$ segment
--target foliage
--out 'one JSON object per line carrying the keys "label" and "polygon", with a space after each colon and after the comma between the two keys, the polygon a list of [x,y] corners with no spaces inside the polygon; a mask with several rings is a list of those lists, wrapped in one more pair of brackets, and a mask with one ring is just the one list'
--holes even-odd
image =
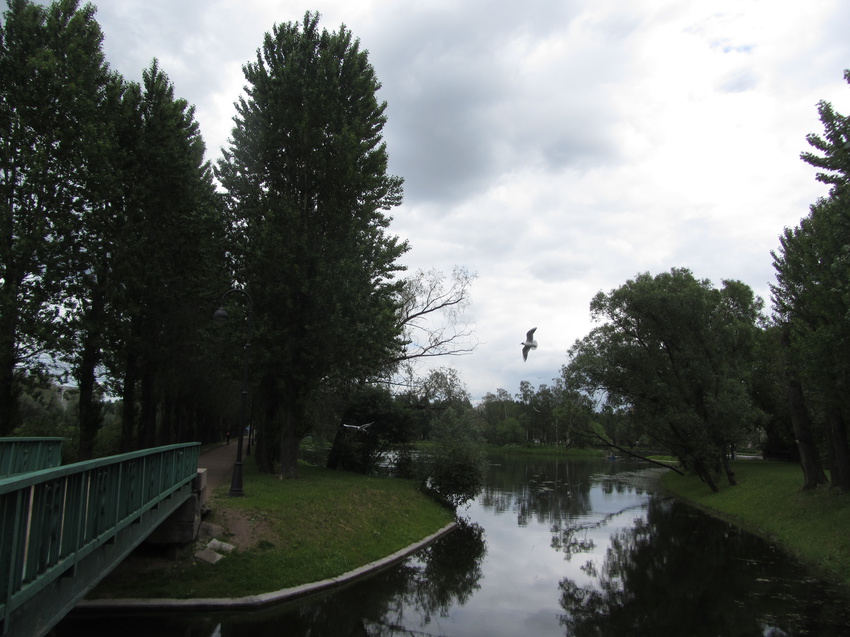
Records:
{"label": "foliage", "polygon": [[[338,468],[367,474],[373,472],[380,461],[386,457],[388,453],[411,442],[412,432],[412,413],[398,401],[394,400],[387,387],[376,385],[365,385],[360,387],[351,395],[342,415],[342,419],[338,426],[327,464],[328,468]],[[364,425],[369,425],[362,429],[356,428]]]}
{"label": "foliage", "polygon": [[590,394],[605,392],[609,400],[626,408],[633,425],[652,441],[675,454],[685,467],[695,472],[714,491],[716,477],[724,467],[731,483],[734,479],[726,464],[731,448],[747,429],[758,421],[759,413],[750,400],[749,388],[752,353],[761,303],[744,283],[725,280],[721,289],[714,289],[708,280],[697,280],[687,269],[675,269],[655,276],[643,273],[608,294],[598,293],[590,304],[593,320],[603,323],[571,348],[568,369],[571,385]]}
{"label": "foliage", "polygon": [[[123,165],[121,200],[115,214],[121,218],[111,236],[114,248],[108,309],[112,320],[105,329],[111,341],[122,346],[106,353],[106,362],[124,400],[123,447],[128,448],[134,435],[136,403],[140,406],[137,436],[139,447],[173,440],[174,429],[163,425],[164,435],[158,430],[157,413],[166,421],[181,417],[188,420],[193,410],[202,409],[195,396],[210,396],[197,382],[212,365],[204,358],[211,321],[211,300],[224,286],[223,224],[215,196],[210,165],[204,159],[205,147],[191,105],[174,95],[174,86],[155,60],[144,70],[142,85],[128,85],[123,102],[127,120],[122,131],[122,151],[131,155]],[[179,400],[184,411],[174,413]]]}
{"label": "foliage", "polygon": [[[386,104],[377,100],[378,81],[365,51],[344,26],[332,33],[318,28],[319,15],[307,12],[302,22],[277,25],[266,35],[255,61],[243,67],[248,86],[240,99],[230,142],[216,170],[226,194],[234,271],[254,299],[256,333],[253,365],[258,379],[260,440],[279,437],[279,461],[281,476],[295,476],[298,442],[310,429],[308,408],[312,394],[322,385],[367,378],[381,372],[397,355],[401,345],[396,315],[400,284],[392,278],[402,267],[395,262],[409,246],[386,232],[390,219],[385,212],[401,202],[402,180],[387,174],[387,151],[382,139]],[[276,449],[260,444],[257,456],[264,470],[270,470]]]}
{"label": "foliage", "polygon": [[92,204],[89,189],[98,177],[95,159],[101,139],[99,113],[108,77],[100,46],[102,38],[91,4],[79,10],[77,0],[60,0],[45,7],[26,0],[12,0],[0,23],[0,164],[0,329],[0,435],[8,434],[18,422],[16,410],[21,375],[44,365],[45,354],[57,349],[57,321],[64,283],[68,274],[68,255],[79,249],[73,242],[80,218]]}
{"label": "foliage", "polygon": [[25,0],[11,1],[0,27],[0,195],[0,367],[0,435],[21,421],[17,412],[23,381],[44,374],[47,362],[55,364],[80,388],[76,411],[80,459],[90,457],[106,415],[102,383],[124,398],[122,449],[205,437],[197,415],[210,396],[197,380],[208,367],[204,333],[211,290],[223,287],[222,221],[193,108],[174,95],[173,86],[155,61],[143,73],[143,86],[130,83],[109,70],[101,50],[102,36],[92,4],[80,8],[77,0],[57,0],[46,6]]}
{"label": "foliage", "polygon": [[[818,469],[814,464],[820,452],[816,447],[824,447],[830,460],[832,485],[850,491],[850,451],[846,421],[849,406],[847,389],[850,382],[850,253],[850,192],[847,185],[850,172],[850,119],[835,112],[829,103],[821,102],[818,108],[824,131],[823,137],[812,134],[806,138],[815,151],[801,154],[804,161],[824,171],[817,174],[818,180],[831,185],[829,196],[812,205],[809,214],[794,228],[786,228],[780,238],[780,249],[772,253],[778,281],[771,287],[775,319],[784,332],[789,382],[799,384],[799,396],[792,411],[798,440],[809,440],[808,449],[800,448],[809,486],[817,483]],[[818,441],[813,435],[809,415],[821,420],[825,436]],[[850,71],[845,71],[845,79],[850,83]]]}
{"label": "foliage", "polygon": [[536,444],[561,446],[568,448],[587,445],[588,440],[579,433],[585,430],[592,415],[592,405],[590,400],[577,390],[568,388],[563,375],[555,379],[553,385],[541,384],[535,389],[529,381],[521,381],[518,394],[513,398],[505,389],[498,388],[495,394],[487,393],[478,408],[478,414],[484,422],[483,431],[485,437],[490,444],[514,445],[519,444]]}
{"label": "foliage", "polygon": [[435,423],[432,438],[435,443],[421,469],[423,485],[440,501],[453,508],[464,505],[476,497],[483,487],[486,464],[486,452],[483,439],[477,428],[477,420],[471,410],[459,411],[449,406],[440,416]]}

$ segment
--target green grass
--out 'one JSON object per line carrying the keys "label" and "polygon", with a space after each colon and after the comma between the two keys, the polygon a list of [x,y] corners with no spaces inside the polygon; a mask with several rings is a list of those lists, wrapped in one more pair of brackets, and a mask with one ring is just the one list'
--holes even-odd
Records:
{"label": "green grass", "polygon": [[841,495],[825,487],[809,491],[801,490],[803,480],[801,468],[797,464],[755,460],[743,460],[733,463],[739,485],[731,488],[724,480],[719,493],[713,493],[694,476],[681,476],[669,471],[663,478],[663,485],[678,496],[706,510],[777,542],[810,565],[820,574],[850,588],[850,495]]}
{"label": "green grass", "polygon": [[334,577],[389,555],[435,532],[453,520],[453,514],[421,493],[413,482],[389,478],[374,478],[301,464],[297,480],[280,480],[270,475],[259,475],[249,462],[245,467],[244,498],[227,497],[228,485],[218,489],[211,500],[212,522],[219,523],[238,512],[260,531],[263,540],[254,548],[234,552],[214,566],[192,559],[193,552],[187,549],[180,558],[151,573],[122,569],[107,578],[93,593],[92,597],[136,597],[149,598],[238,597],[272,591]]}

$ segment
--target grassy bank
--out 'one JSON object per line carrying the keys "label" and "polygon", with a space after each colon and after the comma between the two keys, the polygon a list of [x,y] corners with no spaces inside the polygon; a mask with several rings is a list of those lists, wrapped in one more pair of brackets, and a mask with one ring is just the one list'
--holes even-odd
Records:
{"label": "grassy bank", "polygon": [[223,532],[217,539],[242,545],[215,566],[193,559],[194,547],[187,548],[176,560],[153,559],[150,555],[138,554],[127,561],[101,584],[90,597],[133,597],[154,598],[237,597],[268,592],[337,576],[393,553],[435,532],[453,520],[453,515],[418,491],[414,483],[397,479],[368,477],[304,465],[299,466],[300,479],[282,481],[273,476],[257,474],[252,462],[245,465],[244,498],[230,498],[228,485],[217,489],[210,501],[211,522],[222,527]]}
{"label": "grassy bank", "polygon": [[779,543],[789,551],[811,565],[819,574],[839,582],[850,589],[850,532],[850,495],[840,495],[826,488],[809,491],[801,491],[802,477],[801,468],[797,464],[756,460],[741,460],[733,464],[739,484],[736,488],[723,485],[718,493],[713,493],[695,477],[678,475],[669,471],[663,478],[664,486],[685,500]]}

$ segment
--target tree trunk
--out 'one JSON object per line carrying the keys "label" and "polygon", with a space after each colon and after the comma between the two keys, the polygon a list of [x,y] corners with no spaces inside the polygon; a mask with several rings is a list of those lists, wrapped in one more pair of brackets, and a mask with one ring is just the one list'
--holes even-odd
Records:
{"label": "tree trunk", "polygon": [[129,354],[127,360],[127,365],[124,376],[122,398],[122,425],[120,445],[120,450],[123,454],[132,451],[135,447],[134,442],[136,391],[136,360],[134,354]]}
{"label": "tree trunk", "polygon": [[79,386],[79,404],[78,408],[80,435],[77,461],[90,460],[93,456],[95,440],[101,422],[101,405],[95,395],[96,377],[96,368],[100,352],[94,343],[95,337],[90,334],[86,336],[76,376]]}
{"label": "tree trunk", "polygon": [[157,440],[157,444],[167,445],[175,443],[174,430],[174,414],[175,402],[170,391],[166,390],[163,396],[161,410],[161,422],[159,430],[159,436]]}
{"label": "tree trunk", "polygon": [[0,354],[0,436],[9,436],[17,424],[18,408],[18,389],[15,382],[15,363],[14,356],[7,356],[6,351]]}
{"label": "tree trunk", "polygon": [[719,490],[712,476],[712,472],[708,469],[706,467],[704,463],[700,461],[696,461],[694,464],[694,471],[699,478],[708,486],[713,493],[717,493]]}
{"label": "tree trunk", "polygon": [[737,482],[735,478],[735,472],[732,470],[730,461],[728,457],[724,457],[723,462],[723,466],[730,486],[737,486]]}
{"label": "tree trunk", "polygon": [[[792,426],[800,458],[800,462],[804,477],[803,489],[813,489],[820,485],[827,483],[827,478],[822,465],[819,451],[812,433],[811,420],[805,405],[803,389],[794,369],[790,366],[786,356],[784,370],[788,395],[789,408]],[[781,338],[782,346],[786,353],[790,347],[790,329],[787,324],[783,327]]]}
{"label": "tree trunk", "polygon": [[800,462],[804,477],[803,489],[813,489],[827,482],[827,477],[824,471],[819,452],[811,428],[811,421],[805,405],[801,383],[788,372],[788,394],[790,412],[793,430],[800,457]]}
{"label": "tree trunk", "polygon": [[15,316],[0,317],[0,436],[9,436],[17,424],[18,408],[18,389],[15,377],[16,358],[15,351]]}
{"label": "tree trunk", "polygon": [[837,405],[828,405],[826,411],[826,420],[832,453],[831,486],[839,489],[843,492],[850,492],[850,448],[848,444],[845,423]]}
{"label": "tree trunk", "polygon": [[140,448],[145,449],[153,447],[156,433],[156,405],[154,401],[154,378],[153,372],[149,369],[142,370],[141,387],[141,409],[139,433]]}
{"label": "tree trunk", "polygon": [[298,478],[298,473],[297,463],[301,437],[296,434],[295,428],[301,414],[296,412],[293,404],[294,400],[286,400],[282,406],[281,420],[282,424],[279,463],[280,463],[279,474],[279,478]]}
{"label": "tree trunk", "polygon": [[336,470],[339,465],[341,454],[341,447],[343,440],[344,430],[342,426],[338,426],[333,443],[327,459],[326,468]]}
{"label": "tree trunk", "polygon": [[297,462],[301,438],[294,436],[284,434],[280,447],[280,467],[279,478],[291,478],[293,479],[298,477]]}
{"label": "tree trunk", "polygon": [[82,338],[82,349],[76,371],[76,376],[79,388],[79,404],[78,408],[80,435],[78,454],[78,461],[88,460],[93,458],[95,439],[102,422],[102,405],[95,395],[96,381],[96,369],[101,357],[101,338],[104,316],[104,294],[99,285],[94,289],[90,309],[83,318],[84,331]]}

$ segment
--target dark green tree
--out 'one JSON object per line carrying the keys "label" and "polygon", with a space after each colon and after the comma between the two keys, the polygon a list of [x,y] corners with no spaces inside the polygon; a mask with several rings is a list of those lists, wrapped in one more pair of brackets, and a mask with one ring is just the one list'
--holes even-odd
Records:
{"label": "dark green tree", "polygon": [[310,430],[309,407],[311,397],[321,385],[386,375],[388,363],[398,358],[401,345],[398,317],[400,284],[393,277],[402,268],[396,261],[409,247],[388,233],[388,210],[402,202],[402,179],[387,175],[387,151],[382,139],[386,105],[375,96],[380,86],[367,54],[344,26],[334,33],[318,29],[319,15],[307,12],[302,22],[277,25],[266,35],[255,62],[245,64],[246,95],[239,100],[231,140],[216,171],[226,193],[236,277],[245,284],[254,301],[256,331],[253,364],[257,378],[259,434],[257,459],[262,470],[271,471],[277,460],[280,476],[293,477],[297,474],[296,454],[301,438]]}
{"label": "dark green tree", "polygon": [[714,289],[709,281],[695,279],[688,269],[676,269],[657,275],[641,274],[608,294],[598,293],[591,302],[591,318],[602,323],[570,349],[570,379],[590,394],[601,390],[627,407],[635,424],[647,436],[677,456],[685,467],[695,472],[713,490],[717,490],[716,478],[724,469],[731,485],[736,483],[728,463],[731,450],[745,428],[755,425],[760,414],[751,401],[749,388],[752,351],[762,304],[749,287],[737,281],[724,281],[722,289]]}
{"label": "dark green tree", "polygon": [[103,135],[99,129],[101,110],[109,75],[101,50],[102,36],[91,4],[80,8],[77,0],[58,0],[45,7],[28,0],[11,0],[0,24],[0,222],[0,435],[8,434],[17,422],[17,401],[20,379],[38,369],[58,348],[58,322],[73,253],[79,248],[74,242],[81,219],[91,208]]}
{"label": "dark green tree", "polygon": [[403,403],[395,400],[387,387],[375,384],[367,384],[358,387],[349,394],[346,406],[342,411],[341,420],[337,429],[327,463],[328,468],[369,473],[373,471],[378,463],[389,451],[405,448],[414,433],[411,424],[412,412],[404,407]]}
{"label": "dark green tree", "polygon": [[87,188],[88,202],[68,233],[73,247],[67,259],[67,271],[62,283],[62,317],[58,322],[61,332],[61,346],[55,355],[65,363],[79,388],[78,415],[79,436],[78,459],[84,460],[93,457],[96,436],[102,424],[103,390],[96,378],[105,371],[103,353],[108,346],[107,328],[111,315],[109,308],[110,287],[113,283],[112,264],[116,249],[115,232],[121,221],[122,160],[123,152],[118,135],[123,114],[122,104],[125,83],[119,76],[111,76],[97,97],[97,129],[88,133],[98,146],[88,157],[90,180]]}
{"label": "dark green tree", "polygon": [[471,409],[459,410],[450,406],[439,413],[434,423],[432,437],[434,444],[428,458],[421,467],[423,485],[437,500],[454,509],[467,503],[476,497],[483,489],[486,466],[486,454],[483,437],[479,429],[479,420]]}
{"label": "dark green tree", "polygon": [[[565,376],[565,368],[561,369],[561,377],[556,378],[553,389],[552,425],[554,429],[554,440],[557,445],[563,445],[567,447],[582,446],[589,442],[586,436],[582,435],[590,426],[590,421],[593,413],[592,402],[588,396],[575,389],[571,388]],[[620,442],[615,435],[611,437],[616,442]]]}
{"label": "dark green tree", "polygon": [[155,59],[143,73],[142,85],[128,84],[123,93],[115,126],[119,151],[112,166],[118,177],[110,204],[112,215],[99,229],[101,240],[109,240],[108,280],[105,291],[108,322],[102,327],[108,347],[101,355],[123,401],[122,450],[203,436],[191,426],[198,405],[211,402],[211,392],[204,389],[203,379],[209,374],[208,345],[214,299],[229,277],[224,268],[224,224],[202,138],[191,105],[175,96],[172,84]]}
{"label": "dark green tree", "polygon": [[[843,196],[819,201],[795,229],[787,228],[780,238],[781,248],[773,254],[778,282],[771,288],[775,315],[783,330],[783,343],[787,345],[787,371],[790,385],[789,399],[797,401],[791,405],[799,431],[798,444],[811,440],[811,448],[800,448],[804,475],[820,476],[815,466],[817,451],[806,414],[810,403],[823,415],[832,486],[850,490],[850,449],[847,441],[846,418],[848,403],[845,397],[850,370],[844,357],[850,352],[850,327],[846,320],[850,297],[843,289],[847,284],[845,279],[850,273],[845,252],[850,232],[848,208],[843,202]],[[816,486],[820,479],[812,483],[807,478],[806,486]]]}
{"label": "dark green tree", "polygon": [[[825,432],[825,446],[829,460],[831,485],[845,491],[850,490],[850,448],[846,423],[850,404],[847,398],[850,385],[850,263],[850,192],[847,185],[850,172],[850,119],[835,112],[829,103],[821,102],[818,108],[824,131],[823,137],[811,133],[806,139],[817,152],[804,152],[801,156],[804,161],[823,170],[817,174],[817,180],[831,185],[829,196],[821,199],[811,206],[809,214],[794,228],[786,228],[780,238],[780,249],[772,254],[778,282],[771,288],[776,322],[781,325],[787,350],[790,407],[797,426],[802,428],[797,436],[798,445],[809,444],[809,450],[800,449],[807,486],[814,486],[821,480],[816,463],[817,451],[807,415],[812,412],[821,414]],[[845,80],[850,81],[850,71],[845,71]]]}

